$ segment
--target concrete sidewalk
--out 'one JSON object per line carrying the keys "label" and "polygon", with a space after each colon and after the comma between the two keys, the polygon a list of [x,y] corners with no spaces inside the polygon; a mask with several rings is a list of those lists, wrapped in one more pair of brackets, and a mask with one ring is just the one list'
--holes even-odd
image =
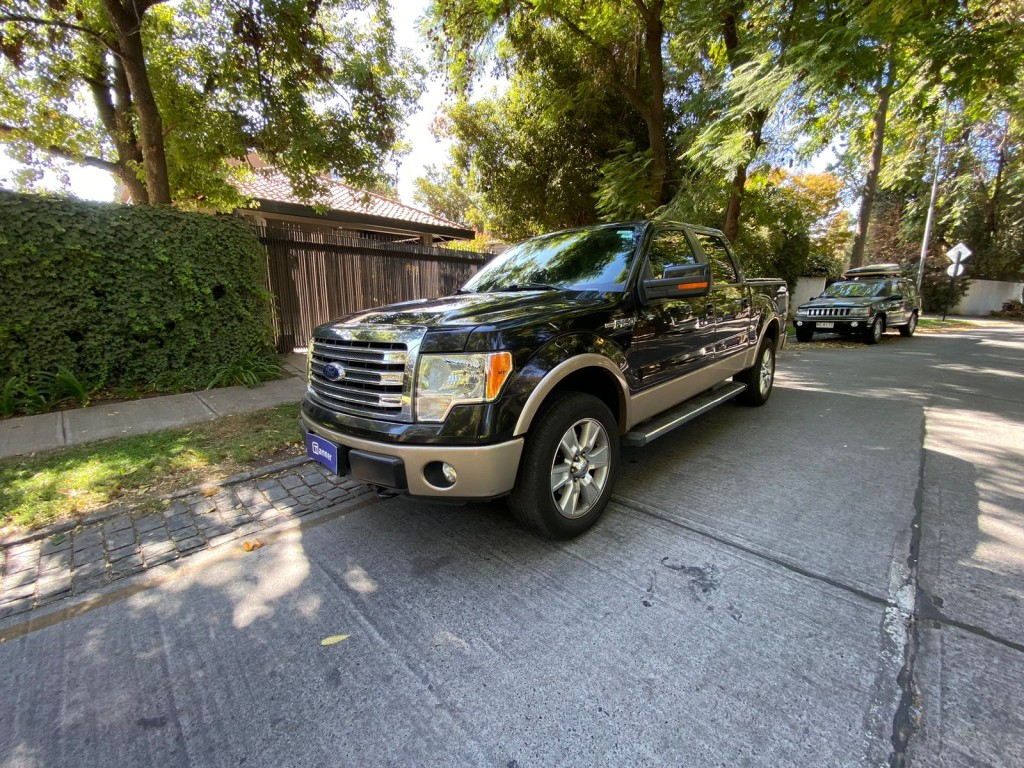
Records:
{"label": "concrete sidewalk", "polygon": [[253,389],[239,386],[107,404],[10,419],[0,421],[0,459],[83,444],[126,435],[147,433],[205,422],[227,415],[252,412],[299,401],[305,392],[305,359],[301,354],[283,355],[281,361],[288,378],[267,382]]}

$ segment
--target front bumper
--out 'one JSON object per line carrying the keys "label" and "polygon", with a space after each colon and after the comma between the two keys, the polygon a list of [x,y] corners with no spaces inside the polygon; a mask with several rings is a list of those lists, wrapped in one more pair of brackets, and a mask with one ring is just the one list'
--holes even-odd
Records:
{"label": "front bumper", "polygon": [[[313,421],[303,413],[301,424],[303,433],[312,433],[332,442],[339,447],[339,472],[343,466],[353,479],[416,496],[457,499],[492,499],[507,494],[514,485],[524,444],[522,437],[496,444],[479,446],[457,445],[411,445],[406,443],[380,442],[352,436],[326,427]],[[449,463],[458,472],[455,483],[447,484],[439,474],[441,463]]]}
{"label": "front bumper", "polygon": [[805,318],[797,316],[792,322],[795,328],[807,327],[825,332],[861,331],[870,326],[873,319],[871,316],[861,317],[823,317]]}

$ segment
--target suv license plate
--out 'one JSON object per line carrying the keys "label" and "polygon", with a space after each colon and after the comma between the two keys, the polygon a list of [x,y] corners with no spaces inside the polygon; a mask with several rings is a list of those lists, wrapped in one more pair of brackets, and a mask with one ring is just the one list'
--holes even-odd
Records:
{"label": "suv license plate", "polygon": [[829,329],[834,328],[834,322],[819,322],[815,324],[817,329]]}
{"label": "suv license plate", "polygon": [[311,433],[307,433],[305,437],[306,449],[307,455],[331,470],[334,474],[338,474],[338,462],[339,450],[338,446],[331,442]]}

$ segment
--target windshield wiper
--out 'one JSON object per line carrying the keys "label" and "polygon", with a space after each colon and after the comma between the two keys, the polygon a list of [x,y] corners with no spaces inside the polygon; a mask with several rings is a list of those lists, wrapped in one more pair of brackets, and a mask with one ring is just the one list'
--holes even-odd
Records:
{"label": "windshield wiper", "polygon": [[525,291],[531,290],[562,290],[561,287],[543,283],[535,282],[523,282],[492,289],[495,292]]}

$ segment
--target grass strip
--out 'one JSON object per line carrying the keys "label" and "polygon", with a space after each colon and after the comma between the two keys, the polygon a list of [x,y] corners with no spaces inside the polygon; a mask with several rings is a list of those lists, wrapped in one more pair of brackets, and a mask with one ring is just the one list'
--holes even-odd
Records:
{"label": "grass strip", "polygon": [[301,454],[298,424],[299,404],[290,404],[254,413],[228,416],[201,425],[109,440],[35,455],[0,460],[0,529],[4,534],[36,528],[59,521],[83,517],[111,504],[137,505],[158,495],[218,479],[265,464]]}
{"label": "grass strip", "polygon": [[948,319],[944,321],[939,318],[920,318],[918,326],[919,329],[925,331],[961,330],[975,328],[983,326],[983,322],[974,322],[952,319]]}

